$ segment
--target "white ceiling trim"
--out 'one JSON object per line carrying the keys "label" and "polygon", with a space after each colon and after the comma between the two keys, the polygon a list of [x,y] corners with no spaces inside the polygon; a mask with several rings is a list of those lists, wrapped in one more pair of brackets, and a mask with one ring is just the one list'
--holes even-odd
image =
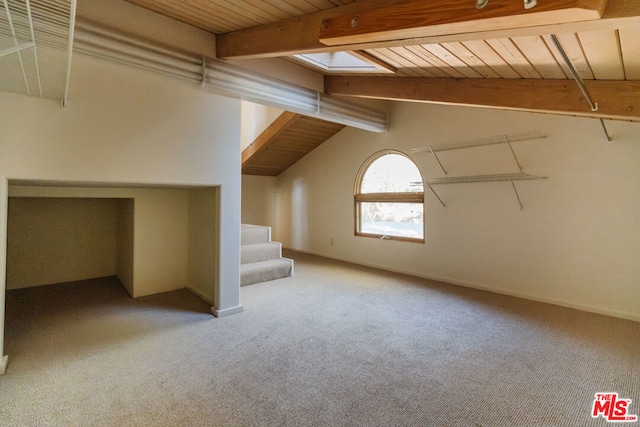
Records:
{"label": "white ceiling trim", "polygon": [[200,84],[207,88],[220,93],[287,110],[293,112],[375,132],[384,132],[387,128],[387,113],[383,111],[346,100],[264,75],[249,69],[211,58],[201,57],[139,39],[120,32],[85,21],[79,20],[76,25],[74,48],[77,52],[99,58],[108,60]]}

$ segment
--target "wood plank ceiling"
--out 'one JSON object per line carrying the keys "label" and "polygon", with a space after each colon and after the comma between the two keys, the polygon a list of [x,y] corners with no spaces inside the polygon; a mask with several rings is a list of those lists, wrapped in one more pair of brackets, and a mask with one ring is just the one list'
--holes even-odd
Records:
{"label": "wood plank ceiling", "polygon": [[[293,61],[293,54],[321,52],[350,51],[360,52],[395,69],[395,74],[368,75],[325,73],[325,91],[339,95],[470,105],[624,120],[640,121],[640,0],[539,0],[533,8],[525,8],[529,0],[489,0],[485,8],[477,9],[475,0],[371,0],[363,1],[339,0],[127,0],[133,3],[216,34],[218,56],[223,59],[278,57]],[[598,95],[599,110],[593,110],[573,80],[571,65],[590,91]],[[556,37],[571,62],[568,66],[551,35]]]}
{"label": "wood plank ceiling", "polygon": [[277,176],[311,151],[344,128],[344,125],[325,121],[289,112],[285,112],[272,124],[249,146],[242,152],[242,174],[248,175]]}
{"label": "wood plank ceiling", "polygon": [[[453,40],[440,43],[414,43],[410,40],[394,46],[361,50],[397,69],[397,77],[510,78],[555,79],[572,79],[565,64],[550,39],[550,34],[533,34],[524,36],[470,39],[466,35],[461,42]],[[127,0],[133,3],[219,35],[305,15],[354,3],[353,0],[237,0],[232,2],[225,0],[184,1],[180,0]],[[640,25],[626,25],[621,28],[598,29],[598,25],[591,25],[592,29],[586,31],[562,33],[557,35],[582,79],[622,80],[636,80],[640,78]],[[466,0],[472,5],[474,0]]]}
{"label": "wood plank ceiling", "polygon": [[130,2],[215,34],[221,34],[265,24],[341,6],[354,2],[354,0],[237,0],[231,1],[227,0],[127,0]]}

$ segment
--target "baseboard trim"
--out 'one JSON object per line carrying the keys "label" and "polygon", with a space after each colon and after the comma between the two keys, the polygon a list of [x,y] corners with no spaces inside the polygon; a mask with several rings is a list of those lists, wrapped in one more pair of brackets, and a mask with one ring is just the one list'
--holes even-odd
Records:
{"label": "baseboard trim", "polygon": [[215,308],[216,307],[211,307],[211,311],[214,316],[218,318],[227,316],[239,313],[243,311],[243,307],[242,305],[238,305],[238,306],[220,310]]}
{"label": "baseboard trim", "polygon": [[412,276],[458,286],[466,287],[499,294],[511,296],[528,300],[555,305],[587,312],[638,322],[640,323],[640,315],[615,310],[611,310],[582,304],[578,304],[562,300],[547,298],[525,293],[515,292],[478,283],[460,280],[453,278],[429,275],[416,272],[390,268],[386,266],[379,265],[372,263],[365,263],[344,257],[340,257],[304,250],[283,246],[283,248],[289,250],[341,261],[349,263]]}
{"label": "baseboard trim", "polygon": [[7,367],[8,363],[8,355],[4,355],[0,360],[0,375],[4,375],[6,372]]}

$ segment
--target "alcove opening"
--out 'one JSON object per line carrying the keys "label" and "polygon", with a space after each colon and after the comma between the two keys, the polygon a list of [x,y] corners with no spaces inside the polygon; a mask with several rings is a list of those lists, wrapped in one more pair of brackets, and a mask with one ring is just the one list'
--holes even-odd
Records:
{"label": "alcove opening", "polygon": [[129,294],[133,296],[133,250],[134,198],[56,197],[8,197],[7,235],[7,264],[6,289],[9,290],[113,276],[117,277]]}

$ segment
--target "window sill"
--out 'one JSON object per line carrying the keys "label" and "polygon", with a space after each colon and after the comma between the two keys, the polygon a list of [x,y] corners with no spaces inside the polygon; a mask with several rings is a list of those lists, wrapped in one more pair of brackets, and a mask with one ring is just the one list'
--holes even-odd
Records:
{"label": "window sill", "polygon": [[416,238],[397,236],[393,236],[376,234],[372,234],[356,232],[354,236],[361,237],[374,238],[380,240],[402,241],[405,242],[420,243],[424,244],[426,239],[422,238]]}

